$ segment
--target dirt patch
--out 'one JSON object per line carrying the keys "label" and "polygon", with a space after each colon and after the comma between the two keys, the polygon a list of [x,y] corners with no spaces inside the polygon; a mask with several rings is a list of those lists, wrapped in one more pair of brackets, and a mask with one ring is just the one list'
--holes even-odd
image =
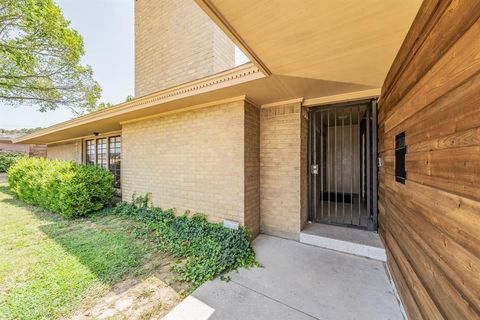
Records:
{"label": "dirt patch", "polygon": [[191,289],[191,284],[186,282],[175,281],[175,275],[171,270],[172,265],[175,264],[176,259],[168,254],[157,252],[147,254],[145,258],[146,262],[136,273],[130,275],[124,280],[119,282],[112,286],[108,293],[88,304],[88,306],[74,313],[75,314],[67,319],[79,320],[88,319],[130,319],[134,320],[161,319],[183,299],[185,294],[189,293]]}
{"label": "dirt patch", "polygon": [[0,184],[8,182],[7,181],[6,173],[0,173]]}
{"label": "dirt patch", "polygon": [[133,279],[128,279],[118,284],[105,296],[98,300],[96,304],[88,309],[74,315],[72,319],[149,319],[160,319],[182,300],[177,292],[167,284],[155,276],[151,276],[139,282]]}

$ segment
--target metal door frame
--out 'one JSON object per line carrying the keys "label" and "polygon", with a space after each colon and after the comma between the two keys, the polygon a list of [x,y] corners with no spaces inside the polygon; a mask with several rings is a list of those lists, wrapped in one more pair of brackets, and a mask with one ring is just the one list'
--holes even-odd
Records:
{"label": "metal door frame", "polygon": [[[372,145],[370,149],[370,139],[367,139],[367,155],[366,168],[367,190],[372,189],[372,193],[366,191],[367,197],[367,212],[372,212],[372,219],[368,219],[366,228],[360,226],[349,224],[335,224],[347,227],[361,228],[376,231],[378,227],[378,136],[377,132],[378,128],[377,117],[377,99],[370,99],[368,100],[363,100],[313,107],[309,111],[308,155],[307,159],[308,163],[308,212],[310,221],[315,221],[315,214],[317,209],[316,184],[313,179],[314,175],[323,173],[323,164],[322,167],[322,172],[318,173],[318,163],[316,163],[316,118],[318,111],[329,111],[350,108],[355,105],[370,104],[367,110],[367,117],[371,117],[372,121],[367,121],[367,137],[371,134],[371,139]],[[323,176],[320,176],[321,182],[323,185]],[[317,165],[316,174],[314,165]],[[372,181],[369,180],[371,175]]]}

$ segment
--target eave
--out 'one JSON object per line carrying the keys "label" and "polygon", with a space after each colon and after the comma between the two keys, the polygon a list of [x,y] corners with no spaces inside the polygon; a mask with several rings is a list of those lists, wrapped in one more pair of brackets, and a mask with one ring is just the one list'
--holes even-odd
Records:
{"label": "eave", "polygon": [[247,56],[267,75],[282,75],[348,83],[354,83],[376,87],[381,87],[387,73],[422,2],[421,0],[346,0],[342,1],[334,0],[306,0],[298,1],[286,0],[282,1],[268,0],[194,0]]}
{"label": "eave", "polygon": [[46,144],[92,136],[94,132],[102,134],[121,130],[123,124],[134,121],[155,117],[165,116],[174,113],[203,108],[223,103],[228,103],[239,100],[245,100],[256,106],[278,104],[295,99],[302,101],[305,106],[310,106],[379,96],[380,88],[356,84],[286,76],[273,75],[266,77],[252,62],[233,69],[208,77],[126,102],[110,108],[85,115],[18,138],[14,142]]}
{"label": "eave", "polygon": [[[107,109],[94,112],[63,122],[13,140],[14,143],[50,143],[56,141],[65,140],[75,136],[84,136],[94,132],[89,127],[94,127],[97,132],[115,131],[121,129],[121,122],[141,117],[169,112],[180,109],[184,107],[206,102],[209,99],[191,99],[194,97],[241,83],[251,81],[265,77],[251,62],[232,69],[197,80],[134,99],[114,106]],[[171,103],[177,101],[183,103]]]}

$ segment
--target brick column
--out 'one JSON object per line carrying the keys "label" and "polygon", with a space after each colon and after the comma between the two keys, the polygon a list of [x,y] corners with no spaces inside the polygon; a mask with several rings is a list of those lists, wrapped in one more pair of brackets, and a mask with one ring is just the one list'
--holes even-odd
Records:
{"label": "brick column", "polygon": [[300,231],[307,219],[307,149],[308,123],[306,111],[302,110],[301,103],[295,103],[261,109],[260,126],[260,194],[261,228],[262,232],[288,238],[297,239]]}

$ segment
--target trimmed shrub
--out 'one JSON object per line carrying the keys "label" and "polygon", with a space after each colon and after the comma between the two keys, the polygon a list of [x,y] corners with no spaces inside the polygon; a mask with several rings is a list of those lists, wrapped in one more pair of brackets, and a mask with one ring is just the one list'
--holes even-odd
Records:
{"label": "trimmed shrub", "polygon": [[175,216],[173,208],[165,211],[148,205],[148,197],[133,198],[132,203],[120,202],[116,207],[105,209],[105,214],[114,214],[136,220],[140,222],[146,236],[153,236],[159,247],[163,251],[168,252],[179,258],[183,258],[181,262],[173,268],[180,280],[191,281],[196,288],[204,282],[224,273],[242,267],[249,267],[257,265],[254,252],[251,246],[247,230],[242,227],[237,230],[227,229],[220,223],[209,223],[202,214],[196,214],[191,217],[186,213],[182,216]]}
{"label": "trimmed shrub", "polygon": [[71,161],[63,161],[49,160],[42,158],[25,158],[17,161],[8,171],[8,182],[11,190],[21,199],[28,203],[37,205],[70,218],[81,217],[98,210],[111,203],[114,194],[113,181],[113,175],[107,170],[92,166],[81,165]]}
{"label": "trimmed shrub", "polygon": [[11,166],[18,160],[26,157],[28,156],[24,153],[18,152],[12,152],[0,151],[0,173],[5,173],[9,168]]}

